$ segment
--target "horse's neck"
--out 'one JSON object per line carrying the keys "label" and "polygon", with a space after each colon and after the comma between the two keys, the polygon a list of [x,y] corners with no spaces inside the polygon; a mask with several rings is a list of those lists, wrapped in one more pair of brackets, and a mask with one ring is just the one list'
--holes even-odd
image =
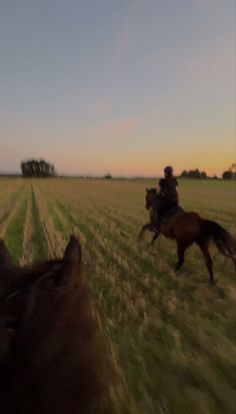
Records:
{"label": "horse's neck", "polygon": [[159,198],[158,193],[153,201],[152,200],[151,206],[154,211],[157,211],[159,206]]}

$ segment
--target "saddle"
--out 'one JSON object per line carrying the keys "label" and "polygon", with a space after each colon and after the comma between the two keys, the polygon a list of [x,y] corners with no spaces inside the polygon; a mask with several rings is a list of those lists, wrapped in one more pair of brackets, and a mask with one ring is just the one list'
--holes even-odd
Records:
{"label": "saddle", "polygon": [[175,207],[172,207],[158,215],[159,220],[159,224],[167,224],[170,218],[174,216],[176,214],[184,211],[182,207],[178,206],[173,206]]}

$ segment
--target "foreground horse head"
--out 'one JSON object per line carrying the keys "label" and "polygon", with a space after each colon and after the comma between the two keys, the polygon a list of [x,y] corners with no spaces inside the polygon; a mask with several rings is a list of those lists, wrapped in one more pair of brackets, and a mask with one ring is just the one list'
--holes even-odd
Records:
{"label": "foreground horse head", "polygon": [[110,362],[107,356],[107,352],[99,333],[81,270],[81,247],[79,241],[72,236],[61,260],[56,260],[24,268],[16,268],[12,262],[10,254],[1,240],[0,247],[0,388],[1,392],[0,409],[1,414],[56,414],[75,414],[108,413],[112,411],[105,405],[109,403],[108,391],[111,374]]}

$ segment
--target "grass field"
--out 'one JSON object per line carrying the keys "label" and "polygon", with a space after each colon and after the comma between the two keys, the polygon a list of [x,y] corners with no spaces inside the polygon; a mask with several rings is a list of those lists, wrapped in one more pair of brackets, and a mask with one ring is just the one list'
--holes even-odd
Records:
{"label": "grass field", "polygon": [[[118,413],[151,414],[233,414],[236,409],[236,279],[232,262],[218,254],[215,248],[211,249],[217,283],[217,287],[209,289],[207,272],[200,251],[194,246],[188,251],[184,266],[177,277],[175,273],[176,247],[174,242],[161,238],[147,251],[147,244],[151,236],[147,234],[143,242],[137,242],[137,235],[141,227],[147,220],[147,213],[144,207],[145,187],[155,185],[152,180],[88,180],[66,179],[42,180],[0,179],[0,237],[4,239],[16,262],[23,264],[61,255],[71,233],[79,234],[83,248],[83,261],[84,271],[94,296],[104,331],[108,339],[120,380],[119,396],[113,396]],[[195,210],[205,217],[215,220],[235,235],[236,231],[236,188],[234,182],[210,181],[186,181],[179,182],[179,191],[182,206],[188,210]]]}

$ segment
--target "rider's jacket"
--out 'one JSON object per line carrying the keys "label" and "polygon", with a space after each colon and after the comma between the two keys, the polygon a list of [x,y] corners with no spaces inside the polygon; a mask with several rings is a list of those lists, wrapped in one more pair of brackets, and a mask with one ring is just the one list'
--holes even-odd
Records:
{"label": "rider's jacket", "polygon": [[172,177],[168,178],[164,178],[160,179],[159,184],[160,189],[159,194],[161,197],[161,211],[165,211],[173,207],[178,207],[178,193],[176,188],[178,185],[177,179],[175,177]]}

